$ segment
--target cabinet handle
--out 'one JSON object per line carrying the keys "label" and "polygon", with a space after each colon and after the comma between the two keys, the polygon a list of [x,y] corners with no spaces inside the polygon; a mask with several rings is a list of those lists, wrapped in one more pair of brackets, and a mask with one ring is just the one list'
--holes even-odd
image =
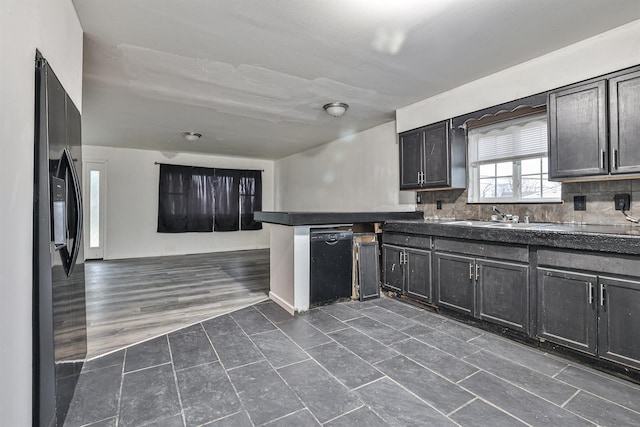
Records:
{"label": "cabinet handle", "polygon": [[614,161],[613,168],[617,170],[618,168],[618,149],[614,149]]}
{"label": "cabinet handle", "polygon": [[469,263],[469,280],[472,281],[473,279],[473,263]]}
{"label": "cabinet handle", "polygon": [[417,183],[420,184],[421,184],[421,172],[417,172]]}
{"label": "cabinet handle", "polygon": [[404,263],[407,264],[408,262],[408,253],[405,252],[404,255]]}
{"label": "cabinet handle", "polygon": [[594,299],[594,287],[592,283],[588,283],[589,287],[588,303],[590,306],[593,305]]}
{"label": "cabinet handle", "polygon": [[600,305],[601,307],[605,307],[606,298],[605,295],[606,290],[604,284],[602,283],[600,283]]}
{"label": "cabinet handle", "polygon": [[605,151],[606,150],[602,149],[600,151],[600,169],[605,169]]}
{"label": "cabinet handle", "polygon": [[475,270],[475,277],[476,283],[479,279],[479,271],[480,265],[476,263]]}

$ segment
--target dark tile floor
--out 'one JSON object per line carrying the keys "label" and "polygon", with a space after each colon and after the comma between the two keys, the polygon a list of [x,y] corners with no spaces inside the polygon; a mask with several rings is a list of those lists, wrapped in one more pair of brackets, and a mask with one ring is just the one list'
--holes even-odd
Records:
{"label": "dark tile floor", "polygon": [[128,348],[85,363],[65,426],[301,426],[461,425],[465,426],[576,425],[640,426],[640,386],[600,373],[393,299],[383,298],[363,303],[349,302],[318,308],[293,318],[272,302],[261,303]]}

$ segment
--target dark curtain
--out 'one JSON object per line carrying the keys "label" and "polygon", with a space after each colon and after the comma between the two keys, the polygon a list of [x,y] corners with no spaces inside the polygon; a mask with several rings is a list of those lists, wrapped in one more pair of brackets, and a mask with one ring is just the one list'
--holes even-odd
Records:
{"label": "dark curtain", "polygon": [[215,169],[215,200],[214,231],[239,231],[239,187],[243,171],[230,169]]}
{"label": "dark curtain", "polygon": [[243,175],[240,181],[240,204],[241,226],[241,230],[258,230],[262,229],[262,223],[254,221],[254,211],[262,211],[262,192],[261,171],[242,171]]}
{"label": "dark curtain", "polygon": [[170,233],[191,232],[211,232],[213,228],[214,184],[214,169],[161,164],[160,169],[158,221],[158,232]]}
{"label": "dark curtain", "polygon": [[262,189],[261,172],[253,170],[218,169],[160,164],[159,193],[158,232],[169,233],[256,230],[262,229],[262,224],[254,220],[254,212],[262,209]]}

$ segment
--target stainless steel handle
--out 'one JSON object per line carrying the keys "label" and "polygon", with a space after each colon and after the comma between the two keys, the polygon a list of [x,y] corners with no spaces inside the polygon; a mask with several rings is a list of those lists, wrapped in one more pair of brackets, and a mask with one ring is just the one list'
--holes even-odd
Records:
{"label": "stainless steel handle", "polygon": [[473,280],[473,263],[469,263],[469,280]]}
{"label": "stainless steel handle", "polygon": [[605,306],[605,302],[606,302],[605,298],[605,294],[606,290],[604,284],[602,283],[600,283],[600,306],[603,307]]}
{"label": "stainless steel handle", "polygon": [[594,298],[594,287],[592,283],[588,283],[589,289],[588,300],[588,304],[591,305],[593,304]]}
{"label": "stainless steel handle", "polygon": [[418,184],[421,184],[421,172],[417,172],[417,178]]}
{"label": "stainless steel handle", "polygon": [[614,155],[613,168],[617,170],[618,168],[618,149],[614,149]]}
{"label": "stainless steel handle", "polygon": [[605,169],[605,163],[606,165],[605,158],[605,151],[606,150],[602,149],[600,151],[600,169]]}
{"label": "stainless steel handle", "polygon": [[404,263],[407,264],[408,262],[408,253],[405,252],[404,255]]}
{"label": "stainless steel handle", "polygon": [[404,262],[404,256],[403,258],[404,253],[403,252],[399,252],[399,263],[401,266]]}
{"label": "stainless steel handle", "polygon": [[479,279],[479,271],[480,265],[476,263],[475,270],[475,277],[476,283]]}
{"label": "stainless steel handle", "polygon": [[[57,174],[59,178],[63,179],[67,169],[71,177],[74,198],[75,198],[75,224],[74,242],[70,254],[65,246],[61,250],[61,255],[63,266],[68,277],[72,274],[78,258],[81,246],[83,227],[83,210],[81,188],[80,180],[74,164],[73,158],[69,150],[65,147],[58,168]],[[73,230],[69,228],[69,233]]]}

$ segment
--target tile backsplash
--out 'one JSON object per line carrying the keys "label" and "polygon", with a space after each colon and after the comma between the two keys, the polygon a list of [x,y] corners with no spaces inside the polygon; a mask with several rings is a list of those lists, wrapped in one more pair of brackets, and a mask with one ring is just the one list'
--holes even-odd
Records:
{"label": "tile backsplash", "polygon": [[[615,211],[614,194],[631,194],[631,204],[630,215],[640,217],[640,179],[630,179],[628,180],[617,180],[586,182],[562,183],[562,203],[520,204],[494,204],[502,210],[508,213],[520,216],[520,222],[527,214],[532,222],[570,223],[581,224],[630,224],[624,217],[620,211]],[[418,205],[418,210],[423,209],[425,218],[447,218],[481,220],[489,220],[493,213],[491,204],[467,204],[467,190],[442,190],[438,191],[422,192],[422,203]],[[574,211],[574,196],[586,196],[586,211]],[[437,201],[442,201],[442,209],[436,209]]]}

